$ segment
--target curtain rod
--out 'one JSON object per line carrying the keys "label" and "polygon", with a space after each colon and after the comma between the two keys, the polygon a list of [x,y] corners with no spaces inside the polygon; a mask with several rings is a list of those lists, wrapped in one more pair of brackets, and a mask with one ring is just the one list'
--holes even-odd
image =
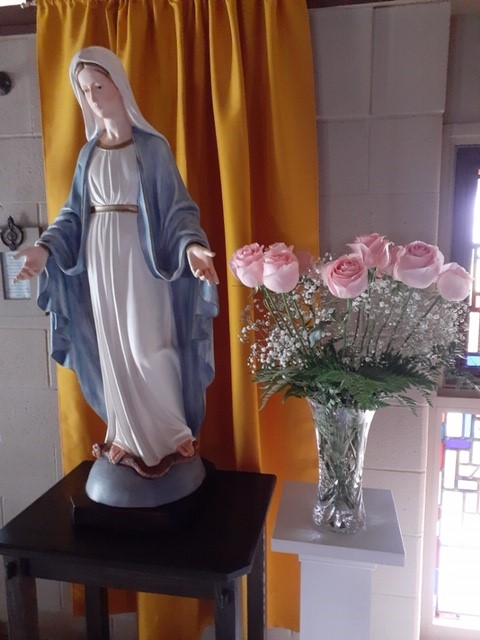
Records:
{"label": "curtain rod", "polygon": [[[332,6],[351,5],[358,4],[362,4],[380,2],[385,0],[306,0],[307,8],[324,8]],[[36,6],[36,0],[24,0],[20,5],[21,8],[24,9]],[[386,0],[388,1],[394,1],[392,0]]]}

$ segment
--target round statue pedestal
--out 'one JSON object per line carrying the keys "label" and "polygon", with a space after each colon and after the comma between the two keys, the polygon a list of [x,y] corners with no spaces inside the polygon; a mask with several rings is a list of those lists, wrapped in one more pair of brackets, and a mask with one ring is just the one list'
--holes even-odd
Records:
{"label": "round statue pedestal", "polygon": [[123,465],[113,465],[107,459],[103,457],[95,461],[89,474],[85,488],[87,496],[94,502],[113,507],[130,508],[147,508],[156,507],[177,501],[188,496],[198,489],[204,481],[206,473],[201,457],[197,455],[192,461],[184,462],[174,465],[164,476],[157,478],[144,478],[131,468]]}

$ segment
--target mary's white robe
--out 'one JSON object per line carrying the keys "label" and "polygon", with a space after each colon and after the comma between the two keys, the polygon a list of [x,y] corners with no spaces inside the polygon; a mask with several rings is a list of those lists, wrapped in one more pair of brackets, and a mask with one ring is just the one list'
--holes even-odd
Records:
{"label": "mary's white robe", "polygon": [[141,250],[136,217],[137,213],[115,210],[115,206],[120,204],[137,205],[139,194],[139,176],[133,140],[131,144],[110,148],[99,145],[93,154],[88,173],[90,200],[93,206],[112,206],[111,210],[92,213],[87,243],[87,269],[98,344],[107,415],[107,430],[105,441],[116,444],[129,453],[142,459],[148,467],[157,465],[162,458],[175,451],[179,444],[192,437],[192,433],[186,422],[182,398],[181,371],[172,305],[172,292],[168,282],[155,278],[148,269]]}

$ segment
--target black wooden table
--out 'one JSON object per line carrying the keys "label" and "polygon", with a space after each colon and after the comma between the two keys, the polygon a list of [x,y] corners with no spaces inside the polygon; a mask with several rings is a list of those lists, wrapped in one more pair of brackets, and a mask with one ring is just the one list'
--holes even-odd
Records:
{"label": "black wooden table", "polygon": [[190,523],[179,530],[148,533],[72,526],[71,497],[82,490],[92,463],[84,462],[0,530],[0,554],[5,557],[9,640],[39,640],[35,578],[40,578],[79,583],[85,585],[87,640],[109,640],[109,628],[107,587],[138,591],[214,599],[216,640],[238,640],[241,636],[240,577],[247,574],[247,618],[249,640],[263,640],[265,636],[265,599],[264,574],[265,520],[275,482],[274,475],[229,471],[216,471],[208,478],[208,485],[202,496],[202,508],[196,512]]}

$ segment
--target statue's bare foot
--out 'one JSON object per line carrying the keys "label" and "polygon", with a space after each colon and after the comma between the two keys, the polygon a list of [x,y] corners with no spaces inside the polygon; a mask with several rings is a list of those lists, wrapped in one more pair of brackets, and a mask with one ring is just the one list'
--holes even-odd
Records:
{"label": "statue's bare foot", "polygon": [[99,459],[102,457],[103,453],[103,447],[101,444],[95,443],[92,447],[92,454],[94,458]]}
{"label": "statue's bare foot", "polygon": [[109,462],[113,464],[118,464],[130,467],[135,470],[138,474],[146,478],[158,478],[163,476],[175,465],[181,463],[189,463],[194,461],[198,447],[197,441],[193,439],[188,439],[180,444],[174,452],[165,456],[158,465],[148,466],[139,458],[127,452],[117,445],[109,443],[98,444],[94,444],[92,451],[94,457],[98,459],[105,456]]}
{"label": "statue's bare foot", "polygon": [[106,455],[109,461],[113,464],[118,464],[123,459],[127,452],[119,446],[115,444],[111,444],[111,445]]}
{"label": "statue's bare foot", "polygon": [[92,453],[95,458],[98,459],[102,457],[106,457],[109,462],[113,464],[119,464],[123,460],[125,456],[129,455],[127,451],[122,448],[118,445],[111,443],[106,442],[101,444],[95,443],[92,447]]}
{"label": "statue's bare foot", "polygon": [[194,440],[190,438],[181,443],[177,446],[176,451],[185,457],[191,457],[195,455]]}

